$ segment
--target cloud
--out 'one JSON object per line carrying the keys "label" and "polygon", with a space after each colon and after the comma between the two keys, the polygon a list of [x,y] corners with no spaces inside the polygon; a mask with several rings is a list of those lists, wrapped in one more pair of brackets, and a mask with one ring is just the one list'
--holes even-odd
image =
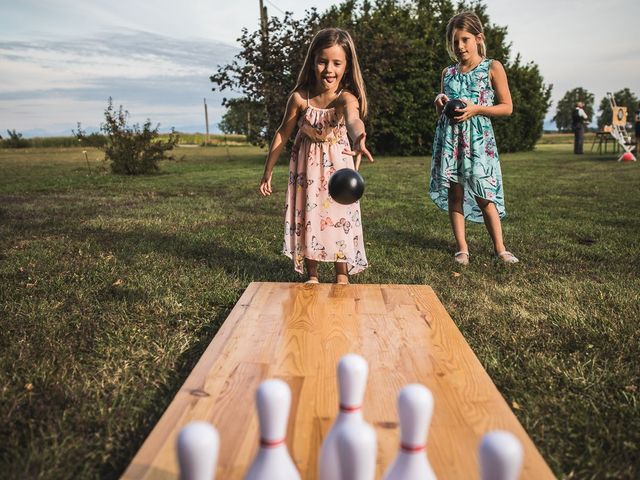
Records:
{"label": "cloud", "polygon": [[217,70],[217,66],[231,62],[238,48],[220,42],[201,40],[181,40],[147,32],[127,31],[123,33],[104,32],[94,36],[74,40],[32,41],[0,41],[0,61],[3,65],[3,74],[0,78],[0,128],[40,132],[50,130],[52,134],[68,131],[79,121],[88,126],[98,128],[107,99],[112,96],[116,105],[121,104],[132,113],[132,121],[144,121],[148,117],[168,128],[170,123],[178,128],[196,124],[203,115],[203,98],[207,98],[210,108],[210,128],[215,131],[223,113],[221,106],[222,94],[213,91],[209,76]]}

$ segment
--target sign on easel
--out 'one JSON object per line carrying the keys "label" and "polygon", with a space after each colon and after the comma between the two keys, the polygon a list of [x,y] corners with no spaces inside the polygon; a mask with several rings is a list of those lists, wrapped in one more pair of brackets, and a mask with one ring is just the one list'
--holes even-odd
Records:
{"label": "sign on easel", "polygon": [[616,106],[612,108],[612,124],[615,125],[626,126],[627,120],[627,107]]}

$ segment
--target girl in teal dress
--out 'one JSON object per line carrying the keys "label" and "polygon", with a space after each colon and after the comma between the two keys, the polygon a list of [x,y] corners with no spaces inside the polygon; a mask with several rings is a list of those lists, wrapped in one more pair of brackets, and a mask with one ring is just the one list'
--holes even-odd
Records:
{"label": "girl in teal dress", "polygon": [[[507,116],[512,113],[512,102],[505,70],[499,61],[486,58],[482,23],[474,12],[463,12],[451,18],[446,29],[448,51],[451,57],[457,60],[457,64],[445,68],[442,74],[442,92],[435,98],[435,105],[439,116],[434,139],[430,186],[430,197],[438,207],[448,212],[456,243],[455,262],[465,265],[469,263],[469,252],[465,236],[465,219],[479,223],[484,223],[491,237],[496,258],[506,263],[515,263],[519,260],[504,247],[501,220],[505,215],[503,187],[499,158],[492,126],[489,117]],[[451,99],[462,99],[467,106],[456,110],[456,115],[452,120],[443,114],[444,105]]]}

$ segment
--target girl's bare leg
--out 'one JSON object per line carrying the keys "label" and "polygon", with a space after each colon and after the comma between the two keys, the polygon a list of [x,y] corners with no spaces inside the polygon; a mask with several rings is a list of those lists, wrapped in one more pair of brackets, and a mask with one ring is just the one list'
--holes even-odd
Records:
{"label": "girl's bare leg", "polygon": [[493,243],[494,250],[496,254],[503,253],[506,249],[504,245],[500,218],[496,207],[494,203],[487,200],[476,197],[476,200],[482,212],[484,222]]}
{"label": "girl's bare leg", "polygon": [[335,269],[336,273],[336,283],[341,284],[348,284],[349,282],[347,266],[346,262],[334,262]]}
{"label": "girl's bare leg", "polygon": [[308,276],[307,283],[318,283],[318,263],[316,260],[312,260],[305,257],[305,263]]}
{"label": "girl's bare leg", "polygon": [[[468,252],[468,247],[465,236],[465,228],[463,206],[464,189],[459,183],[451,182],[448,192],[448,208],[450,221],[456,243],[456,252]],[[456,257],[457,261],[463,260],[459,263],[465,263],[463,259]],[[465,259],[468,261],[468,254]],[[464,255],[459,256],[464,258]]]}

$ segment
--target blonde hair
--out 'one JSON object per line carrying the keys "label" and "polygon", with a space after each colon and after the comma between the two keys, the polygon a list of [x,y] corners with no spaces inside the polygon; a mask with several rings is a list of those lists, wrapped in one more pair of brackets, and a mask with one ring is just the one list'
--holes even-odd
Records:
{"label": "blonde hair", "polygon": [[365,117],[367,113],[367,103],[365,87],[358,60],[354,43],[349,33],[345,30],[337,28],[326,28],[318,32],[313,39],[308,50],[302,67],[299,73],[296,85],[293,90],[294,92],[299,89],[310,88],[315,83],[314,64],[316,55],[322,50],[338,45],[344,49],[347,63],[344,75],[341,82],[342,88],[348,90],[358,98],[361,118]]}
{"label": "blonde hair", "polygon": [[450,57],[454,60],[457,60],[454,48],[454,36],[455,30],[464,30],[475,36],[483,35],[483,39],[478,43],[478,52],[481,57],[486,57],[486,47],[484,41],[484,31],[482,23],[479,18],[474,12],[469,11],[465,11],[456,15],[449,20],[446,29],[446,47]]}

